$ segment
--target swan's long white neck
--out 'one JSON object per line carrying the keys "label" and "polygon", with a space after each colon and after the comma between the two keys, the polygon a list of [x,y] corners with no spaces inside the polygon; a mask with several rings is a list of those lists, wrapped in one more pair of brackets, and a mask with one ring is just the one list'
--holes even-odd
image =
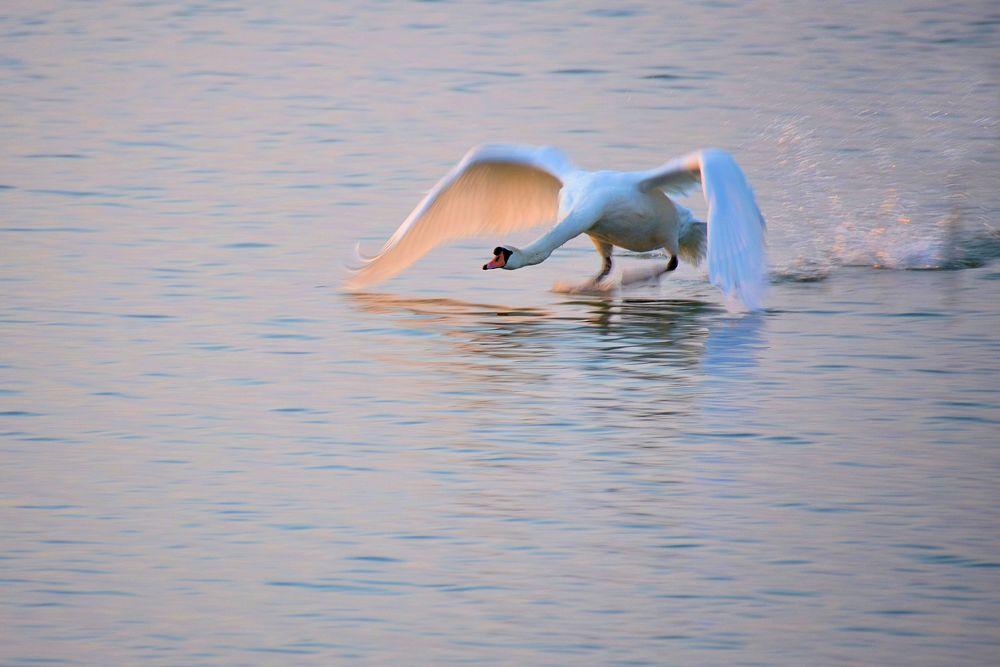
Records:
{"label": "swan's long white neck", "polygon": [[520,253],[523,266],[527,266],[539,264],[549,257],[554,250],[563,244],[550,238],[551,234],[547,234],[527,246],[520,249]]}
{"label": "swan's long white neck", "polygon": [[[550,231],[530,244],[519,250],[522,262],[519,266],[527,266],[540,263],[549,257],[553,251],[575,237],[589,229],[600,216],[601,204],[595,197],[588,201],[575,203],[571,210],[565,211],[565,207],[561,206],[562,219]],[[564,205],[571,201],[571,197],[566,197],[564,192],[561,203]]]}

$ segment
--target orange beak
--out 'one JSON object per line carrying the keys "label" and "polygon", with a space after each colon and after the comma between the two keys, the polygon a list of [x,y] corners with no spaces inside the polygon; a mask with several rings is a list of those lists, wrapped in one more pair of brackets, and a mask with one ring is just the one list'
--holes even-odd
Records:
{"label": "orange beak", "polygon": [[492,260],[486,264],[483,265],[483,270],[502,268],[506,262],[506,258],[503,253],[499,253],[494,256]]}

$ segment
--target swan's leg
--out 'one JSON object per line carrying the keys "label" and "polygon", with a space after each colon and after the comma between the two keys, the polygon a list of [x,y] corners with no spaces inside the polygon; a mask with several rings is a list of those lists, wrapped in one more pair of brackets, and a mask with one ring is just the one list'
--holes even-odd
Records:
{"label": "swan's leg", "polygon": [[678,265],[678,260],[676,251],[666,246],[666,251],[670,258],[668,263],[665,267],[659,266],[651,269],[645,268],[628,271],[623,272],[621,282],[622,286],[648,283],[653,283],[658,284],[661,278],[666,274],[675,270]]}
{"label": "swan's leg", "polygon": [[603,262],[601,271],[595,276],[594,281],[595,284],[600,282],[610,274],[612,267],[612,260],[610,255],[602,257]]}
{"label": "swan's leg", "polygon": [[553,286],[553,291],[561,293],[586,294],[595,294],[606,293],[616,288],[615,282],[605,280],[610,275],[612,268],[612,245],[598,240],[594,237],[590,237],[602,259],[602,267],[599,273],[591,279],[580,284],[571,284],[560,282]]}
{"label": "swan's leg", "polygon": [[670,258],[669,263],[662,272],[661,275],[674,271],[678,265],[678,241],[675,235],[673,238],[668,238],[668,242],[664,245],[664,249]]}
{"label": "swan's leg", "polygon": [[613,245],[599,240],[593,237],[590,237],[596,248],[602,258],[602,267],[600,271],[593,280],[593,284],[596,286],[609,275],[612,269],[612,255]]}

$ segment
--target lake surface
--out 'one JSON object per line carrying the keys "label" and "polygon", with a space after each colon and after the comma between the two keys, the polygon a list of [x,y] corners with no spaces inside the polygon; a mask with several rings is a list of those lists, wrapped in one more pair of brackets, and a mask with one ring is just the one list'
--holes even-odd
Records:
{"label": "lake surface", "polygon": [[[1000,14],[993,2],[611,4],[564,2],[348,4],[300,0],[269,7],[236,2],[7,3],[0,11],[0,657],[2,665],[676,665],[997,664],[1000,654]],[[501,141],[557,145],[585,168],[640,169],[707,145],[730,149],[747,172],[768,222],[771,286],[764,314],[730,312],[701,269],[684,266],[662,283],[596,296],[558,294],[548,286],[595,273],[600,262],[586,238],[573,241],[541,265],[517,273],[479,271],[495,244],[532,238],[487,238],[441,246],[398,278],[359,295],[341,290],[357,242],[372,253],[440,176],[474,144]],[[622,254],[618,265],[640,268],[663,258]]]}

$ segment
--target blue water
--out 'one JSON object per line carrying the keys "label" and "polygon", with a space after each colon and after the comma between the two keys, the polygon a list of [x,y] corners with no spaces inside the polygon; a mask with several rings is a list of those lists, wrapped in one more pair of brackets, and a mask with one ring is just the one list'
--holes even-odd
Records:
{"label": "blue water", "polygon": [[[1000,657],[1000,486],[1000,13],[992,2],[608,4],[556,2],[330,4],[303,0],[272,7],[230,3],[30,3],[0,8],[0,659],[3,665],[447,665],[985,665]],[[593,275],[600,263],[587,240],[574,241],[537,267],[511,273],[478,270],[500,238],[465,241],[438,248],[398,278],[361,295],[340,290],[356,241],[372,252],[469,146],[488,140],[554,144],[587,168],[640,169],[703,146],[723,146],[744,166],[768,222],[771,287],[765,314],[732,313],[698,268],[683,267],[660,284],[593,296],[555,294],[548,286]],[[663,259],[627,253],[615,259],[624,269]]]}

